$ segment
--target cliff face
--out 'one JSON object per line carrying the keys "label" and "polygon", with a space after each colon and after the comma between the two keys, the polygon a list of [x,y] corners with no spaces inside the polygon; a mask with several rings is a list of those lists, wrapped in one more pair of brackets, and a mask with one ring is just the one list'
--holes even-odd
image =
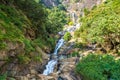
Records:
{"label": "cliff face", "polygon": [[73,18],[73,17],[75,18],[71,20],[74,22],[74,23],[78,21],[78,17],[80,16],[84,16],[84,9],[88,9],[89,10],[93,8],[93,7],[98,5],[104,1],[106,0],[41,0],[43,4],[46,4],[44,5],[48,7],[59,6],[57,5],[61,4],[65,7],[67,11],[69,16],[71,17],[69,18]]}

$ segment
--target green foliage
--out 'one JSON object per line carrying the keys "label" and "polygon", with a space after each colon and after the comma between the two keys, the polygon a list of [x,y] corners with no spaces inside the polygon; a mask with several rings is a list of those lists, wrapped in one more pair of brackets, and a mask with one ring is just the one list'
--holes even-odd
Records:
{"label": "green foliage", "polygon": [[48,38],[45,40],[44,40],[40,38],[38,38],[33,41],[32,42],[33,47],[34,46],[38,46],[44,50],[47,44],[47,48],[48,46],[50,50],[51,48],[51,50],[54,49],[56,43],[55,43],[57,39],[49,36],[49,38]]}
{"label": "green foliage", "polygon": [[67,17],[65,11],[58,9],[60,8],[55,7],[51,9],[48,9],[48,20],[46,24],[47,28],[46,29],[48,33],[52,33],[55,34],[59,31],[62,30],[63,26],[67,23]]}
{"label": "green foliage", "polygon": [[41,1],[39,0],[35,0],[35,2],[39,3]]}
{"label": "green foliage", "polygon": [[68,24],[70,25],[70,26],[74,24],[71,20]]}
{"label": "green foliage", "polygon": [[[107,0],[107,3],[102,4],[96,8],[93,9],[93,11],[92,9],[90,13],[86,13],[88,14],[84,17],[84,20],[82,17],[82,25],[80,29],[75,33],[76,37],[81,37],[83,41],[90,42],[96,42],[102,44],[100,45],[104,45],[105,42],[111,43],[109,44],[113,46],[114,44],[114,49],[116,44],[116,43],[120,43],[120,22],[119,24],[120,20],[120,1],[118,0],[109,0],[109,1]],[[107,43],[106,47],[108,45]]]}
{"label": "green foliage", "polygon": [[63,38],[64,38],[65,41],[69,41],[71,38],[71,34],[68,32],[66,32]]}
{"label": "green foliage", "polygon": [[36,45],[40,47],[40,48],[44,48],[45,42],[46,41],[41,40],[43,39],[38,38],[36,39],[31,43],[35,46],[36,46]]}
{"label": "green foliage", "polygon": [[[54,48],[56,43],[55,43],[57,39],[55,38],[49,37],[46,42],[47,43],[49,43],[51,44],[47,46],[52,46]],[[47,45],[48,44],[46,44],[46,45]]]}
{"label": "green foliage", "polygon": [[[7,45],[5,41],[6,40],[15,42],[16,41],[22,42],[24,38],[22,31],[21,32],[22,28],[20,31],[20,27],[21,27],[25,24],[23,23],[28,23],[27,22],[26,19],[23,19],[21,16],[21,20],[19,19],[20,17],[19,16],[23,14],[18,14],[17,10],[16,10],[13,8],[9,6],[1,5],[0,6],[0,43],[1,41],[0,45],[0,49],[4,49],[8,46]],[[20,24],[16,25],[16,21],[18,21],[18,24],[20,22]],[[26,21],[26,22],[22,23],[22,20]]]}
{"label": "green foliage", "polygon": [[83,43],[76,43],[74,47],[74,48],[78,48],[82,49],[86,47],[85,46],[86,44],[82,42]]}
{"label": "green foliage", "polygon": [[42,62],[42,60],[41,56],[35,56],[34,59],[34,61],[37,61]]}
{"label": "green foliage", "polygon": [[69,0],[73,3],[76,3],[80,1],[81,0]]}
{"label": "green foliage", "polygon": [[120,78],[120,69],[119,71],[120,65],[120,60],[115,60],[115,58],[113,56],[109,55],[88,55],[88,56],[83,58],[77,65],[76,68],[76,72],[81,75],[82,75],[82,76],[84,80],[109,80],[107,79],[114,80],[119,80]]}
{"label": "green foliage", "polygon": [[42,62],[42,54],[40,53],[38,53],[32,56],[32,60],[38,62]]}
{"label": "green foliage", "polygon": [[80,36],[80,31],[78,30],[77,29],[74,33],[75,38],[79,38]]}
{"label": "green foliage", "polygon": [[86,8],[84,10],[84,14],[87,15],[91,12]]}
{"label": "green foliage", "polygon": [[0,50],[3,49],[5,49],[7,45],[5,42],[1,41],[0,42]]}
{"label": "green foliage", "polygon": [[[17,11],[16,9],[10,6],[2,5],[0,5],[1,16],[1,20],[2,19],[10,23],[11,22],[12,23],[20,29],[21,29],[21,30],[27,26],[28,23],[29,25],[29,22],[25,15],[22,14],[20,10]],[[5,16],[5,14],[6,14],[6,15]]]}
{"label": "green foliage", "polygon": [[7,76],[7,73],[6,73],[2,75],[0,75],[0,80],[6,80]]}
{"label": "green foliage", "polygon": [[35,30],[36,36],[39,37],[43,35],[43,33],[46,37],[48,35],[46,31],[46,28],[48,27],[45,26],[47,17],[47,13],[46,8],[39,3],[36,3],[35,0],[15,0],[14,3],[14,5],[16,5],[18,9],[22,10],[23,13],[24,11],[24,13],[30,21],[32,24],[28,26],[32,27],[33,30]]}
{"label": "green foliage", "polygon": [[24,40],[25,48],[26,53],[31,53],[29,52],[35,51],[35,50],[32,45],[30,40],[26,39]]}
{"label": "green foliage", "polygon": [[[3,49],[8,49],[8,44],[6,43],[12,42],[14,43],[19,42],[26,46],[23,52],[24,53],[17,53],[20,55],[16,55],[18,60],[18,62],[27,64],[29,61],[33,60],[38,61],[42,61],[41,53],[37,56],[34,55],[36,54],[32,54],[32,55],[28,53],[36,52],[35,49],[36,51],[35,47],[38,46],[44,50],[46,49],[46,46],[49,47],[50,51],[53,47],[54,48],[56,40],[55,37],[53,37],[57,32],[63,28],[64,24],[66,24],[67,20],[66,19],[66,15],[64,10],[60,10],[63,9],[63,5],[60,5],[59,8],[57,7],[50,9],[48,9],[41,4],[40,5],[39,0],[2,0],[0,2],[0,50]],[[32,33],[29,32],[32,31]],[[9,59],[7,60],[12,60],[10,59]],[[32,60],[31,57],[33,58]],[[33,57],[31,56],[35,56]]]}
{"label": "green foliage", "polygon": [[20,64],[28,64],[29,63],[31,59],[27,56],[23,54],[21,54],[17,56],[18,60]]}
{"label": "green foliage", "polygon": [[61,4],[59,4],[58,7],[59,10],[63,10],[66,11],[65,6]]}

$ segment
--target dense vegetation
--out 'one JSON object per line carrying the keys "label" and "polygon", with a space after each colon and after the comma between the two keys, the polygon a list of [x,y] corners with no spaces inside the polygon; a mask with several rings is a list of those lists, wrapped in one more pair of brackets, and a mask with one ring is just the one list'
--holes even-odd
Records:
{"label": "dense vegetation", "polygon": [[[0,52],[1,56],[0,55],[0,60],[5,61],[5,65],[0,66],[0,74],[5,72],[6,67],[3,67],[16,60],[16,63],[25,65],[31,63],[32,62],[42,62],[43,56],[43,52],[49,52],[54,48],[56,41],[56,37],[55,36],[58,31],[62,30],[63,26],[67,23],[67,19],[66,16],[65,11],[60,9],[57,7],[50,9],[47,8],[40,3],[39,4],[39,0],[0,0]],[[3,77],[5,76],[0,76],[0,80]],[[1,54],[4,52],[5,52],[3,55]],[[2,55],[4,57],[1,57]],[[29,65],[25,66],[27,67]],[[4,56],[5,54],[5,58]]]}
{"label": "dense vegetation", "polygon": [[83,58],[78,64],[76,67],[76,72],[82,76],[83,80],[119,80],[120,78],[120,69],[119,71],[120,65],[120,60],[114,60],[116,59],[112,56],[108,55],[88,55],[88,56]]}
{"label": "dense vegetation", "polygon": [[[97,43],[99,44],[108,51],[113,50],[115,50],[117,54],[118,53],[120,48],[120,22],[119,24],[120,20],[120,1],[118,0],[107,0],[107,1],[100,5],[101,6],[95,7],[92,11],[91,9],[90,13],[87,13],[85,17],[81,18],[82,25],[80,29],[79,30],[75,32],[75,36],[77,37],[81,37],[84,42],[89,43],[87,42],[92,43]],[[86,9],[85,12],[87,11]]]}
{"label": "dense vegetation", "polygon": [[86,9],[84,10],[85,16],[86,17],[81,17],[80,20],[82,23],[82,27],[81,25],[80,29],[75,32],[75,36],[76,38],[80,38],[83,40],[79,43],[84,45],[93,44],[97,44],[96,48],[101,48],[105,50],[106,55],[100,54],[102,55],[98,55],[98,53],[94,53],[94,55],[89,55],[85,57],[83,57],[76,67],[76,72],[80,75],[82,76],[83,80],[119,80],[120,78],[120,69],[119,71],[120,65],[120,60],[116,60],[116,58],[111,55],[107,55],[111,53],[118,54],[116,57],[119,57],[120,49],[120,6],[120,0],[106,0],[105,2],[100,5],[95,7],[90,11]]}

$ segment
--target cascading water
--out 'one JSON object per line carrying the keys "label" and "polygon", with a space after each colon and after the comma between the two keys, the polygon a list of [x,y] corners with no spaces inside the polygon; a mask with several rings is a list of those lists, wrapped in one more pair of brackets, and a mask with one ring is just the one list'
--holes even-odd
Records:
{"label": "cascading water", "polygon": [[54,54],[57,55],[57,53],[59,49],[64,43],[64,39],[60,39],[57,44],[55,48]]}
{"label": "cascading water", "polygon": [[[57,65],[57,59],[53,58],[54,59],[50,60],[46,66],[46,68],[43,72],[44,75],[47,75],[53,72],[54,71],[54,67],[56,63]],[[64,39],[61,38],[58,42],[55,48],[54,52],[54,56],[57,56],[58,51],[60,48],[64,43]]]}
{"label": "cascading water", "polygon": [[[43,72],[44,75],[47,75],[53,72],[54,71],[54,67],[57,63],[58,61],[57,57],[59,57],[57,55],[58,51],[64,43],[64,39],[62,38],[60,39],[59,39],[58,43],[56,45],[53,56],[54,58],[50,60],[46,66],[46,68]],[[80,26],[80,24],[76,24],[76,25],[71,27],[64,31],[72,32],[79,28]],[[66,33],[64,32],[65,33],[61,35],[63,35]],[[60,34],[60,33],[59,32],[59,34]]]}

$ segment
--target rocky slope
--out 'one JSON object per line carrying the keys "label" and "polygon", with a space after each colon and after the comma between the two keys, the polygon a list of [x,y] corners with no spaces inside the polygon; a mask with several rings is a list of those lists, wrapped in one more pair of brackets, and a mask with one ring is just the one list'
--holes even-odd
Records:
{"label": "rocky slope", "polygon": [[[31,21],[31,20],[28,16],[23,10],[23,8],[20,8],[20,2],[18,6],[17,2],[12,1],[8,2],[7,0],[0,0],[0,80],[5,80],[1,77],[5,77],[2,75],[6,75],[8,80],[11,78],[15,78],[18,80],[27,80],[25,79],[20,79],[22,75],[23,76],[28,75],[34,73],[35,70],[38,73],[42,72],[43,65],[47,63],[46,62],[48,59],[48,57],[45,52],[50,52],[50,48],[48,48],[48,44],[46,47],[44,43],[41,48],[38,44],[37,42],[36,44],[36,39],[38,38],[36,34],[37,31],[33,28],[35,27],[33,24],[34,21]],[[41,42],[43,43],[42,40]]]}

